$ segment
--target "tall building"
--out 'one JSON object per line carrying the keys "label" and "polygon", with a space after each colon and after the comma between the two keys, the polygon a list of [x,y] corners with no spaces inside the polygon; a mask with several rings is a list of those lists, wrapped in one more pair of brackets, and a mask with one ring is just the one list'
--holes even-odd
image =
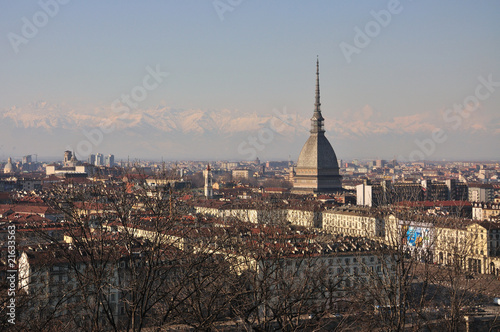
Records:
{"label": "tall building", "polygon": [[204,193],[206,198],[208,199],[213,197],[212,178],[211,169],[209,163],[206,168],[203,172],[205,180]]}
{"label": "tall building", "polygon": [[95,165],[96,160],[96,156],[94,154],[90,154],[88,157],[88,163],[92,165]]}
{"label": "tall building", "polygon": [[342,191],[341,176],[339,173],[339,167],[336,155],[329,141],[325,136],[324,123],[324,119],[321,113],[320,106],[319,71],[319,60],[317,60],[315,107],[311,121],[311,125],[310,136],[301,150],[293,178],[293,183],[294,187],[292,192],[300,194],[315,193],[327,193]]}
{"label": "tall building", "polygon": [[114,155],[110,154],[109,155],[105,157],[105,165],[109,167],[113,167],[114,165]]}
{"label": "tall building", "polygon": [[470,184],[468,188],[468,200],[471,202],[493,202],[494,198],[495,190],[492,184]]}
{"label": "tall building", "polygon": [[467,184],[460,182],[455,179],[448,179],[444,181],[446,182],[445,183],[448,188],[449,196],[448,200],[455,200],[466,201],[468,198],[468,188]]}
{"label": "tall building", "polygon": [[99,153],[97,153],[96,158],[95,165],[98,166],[104,166],[104,158],[103,154]]}
{"label": "tall building", "polygon": [[25,155],[27,156],[23,156],[22,161],[23,164],[28,164],[32,162],[32,156],[30,155]]}

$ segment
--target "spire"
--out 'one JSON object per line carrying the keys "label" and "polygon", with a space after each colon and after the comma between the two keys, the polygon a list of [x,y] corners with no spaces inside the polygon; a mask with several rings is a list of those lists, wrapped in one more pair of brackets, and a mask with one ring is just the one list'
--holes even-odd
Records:
{"label": "spire", "polygon": [[315,112],[320,112],[320,105],[321,105],[320,101],[320,97],[319,78],[319,59],[317,56],[317,64],[316,81],[316,85],[315,104]]}
{"label": "spire", "polygon": [[313,133],[324,133],[323,125],[323,121],[324,119],[322,116],[320,108],[321,102],[320,104],[320,99],[319,76],[319,60],[317,57],[317,65],[316,80],[315,103],[315,107],[314,111],[313,116],[311,119],[311,128],[310,132]]}

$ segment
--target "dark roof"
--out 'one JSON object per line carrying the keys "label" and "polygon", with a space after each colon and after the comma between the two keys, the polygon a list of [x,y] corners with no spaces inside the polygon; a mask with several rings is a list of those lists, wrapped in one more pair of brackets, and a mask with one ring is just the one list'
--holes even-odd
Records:
{"label": "dark roof", "polygon": [[321,133],[317,134],[311,134],[311,135],[304,145],[299,156],[297,164],[297,168],[308,168],[331,169],[338,169],[338,163],[336,155],[328,139]]}

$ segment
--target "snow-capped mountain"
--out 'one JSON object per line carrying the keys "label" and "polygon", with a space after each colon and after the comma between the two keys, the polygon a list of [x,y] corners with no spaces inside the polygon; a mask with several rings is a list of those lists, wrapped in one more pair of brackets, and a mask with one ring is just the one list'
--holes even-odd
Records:
{"label": "snow-capped mountain", "polygon": [[[297,133],[303,139],[308,133],[309,119],[286,114],[286,110],[274,110],[270,115],[249,114],[234,110],[178,110],[167,107],[159,107],[151,109],[133,110],[126,108],[111,109],[107,107],[99,107],[92,109],[79,109],[62,105],[55,105],[44,102],[37,102],[24,107],[14,107],[0,112],[0,126],[2,130],[1,136],[3,140],[19,147],[33,145],[33,149],[54,153],[70,148],[76,151],[80,158],[86,158],[83,148],[78,154],[78,147],[86,144],[81,141],[89,141],[93,144],[91,153],[98,152],[140,156],[161,156],[177,154],[192,158],[198,155],[202,158],[209,158],[211,152],[216,157],[225,154],[244,159],[250,155],[242,156],[238,154],[238,146],[245,143],[251,135],[259,139],[259,135],[266,135],[259,144],[256,152],[273,154],[273,146],[277,146],[278,142],[294,143]],[[4,154],[8,154],[9,146],[3,146]],[[97,129],[103,135],[101,139]],[[273,137],[269,139],[269,131]],[[261,148],[261,142],[266,148]]]}
{"label": "snow-capped mountain", "polygon": [[[254,112],[250,113],[233,110],[174,109],[164,106],[147,109],[130,109],[124,106],[113,109],[108,105],[90,108],[51,104],[46,102],[37,102],[24,106],[0,110],[0,158],[33,153],[54,156],[61,155],[65,149],[74,150],[79,158],[84,159],[91,153],[112,153],[118,156],[176,159],[252,159],[257,156],[263,159],[296,159],[302,146],[309,134],[309,111],[299,115],[281,108],[264,113]],[[500,135],[500,118],[465,118],[459,128],[453,128],[439,112],[427,112],[387,118],[367,105],[361,110],[332,114],[330,110],[324,111],[326,134],[340,159],[361,155],[369,157],[391,158],[395,156],[406,158],[432,140],[434,131],[442,130],[446,139],[435,146],[430,155],[425,157],[431,159],[443,152],[453,156],[453,149],[470,147],[471,152],[480,151],[473,143],[498,151],[498,145],[492,145],[491,133]],[[370,155],[371,151],[387,151],[382,154]]]}
{"label": "snow-capped mountain", "polygon": [[293,133],[296,128],[307,129],[308,125],[308,119],[297,116],[291,116],[283,112],[276,110],[269,115],[247,114],[234,110],[177,110],[167,107],[161,107],[154,109],[115,111],[105,108],[97,108],[90,110],[75,109],[57,105],[51,105],[45,102],[37,102],[22,108],[15,106],[7,110],[0,111],[0,118],[2,123],[24,129],[41,128],[50,131],[56,129],[74,130],[84,128],[95,128],[103,125],[112,126],[117,130],[133,129],[139,127],[149,127],[159,131],[168,132],[194,133],[201,134],[213,132],[220,134],[228,134],[256,130],[269,126],[273,123],[277,128],[280,121],[279,129],[280,134]]}

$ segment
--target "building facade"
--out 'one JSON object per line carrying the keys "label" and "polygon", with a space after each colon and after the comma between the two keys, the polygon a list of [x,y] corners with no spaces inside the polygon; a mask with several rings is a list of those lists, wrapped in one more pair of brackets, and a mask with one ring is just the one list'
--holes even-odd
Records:
{"label": "building facade", "polygon": [[491,202],[495,199],[494,198],[495,191],[493,186],[489,184],[477,184],[473,185],[469,185],[468,191],[469,201],[472,202]]}

